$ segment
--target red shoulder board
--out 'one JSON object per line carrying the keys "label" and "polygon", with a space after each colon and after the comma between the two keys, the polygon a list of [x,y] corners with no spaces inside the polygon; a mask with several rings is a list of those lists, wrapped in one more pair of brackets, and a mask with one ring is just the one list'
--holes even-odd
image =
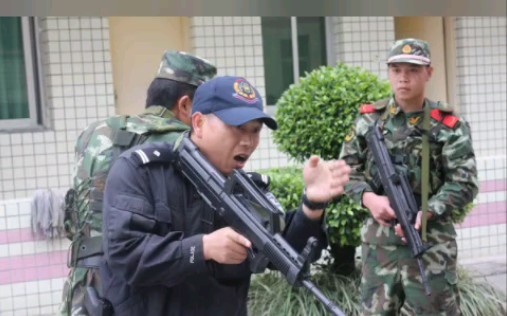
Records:
{"label": "red shoulder board", "polygon": [[437,121],[440,122],[446,126],[450,128],[454,128],[459,121],[459,118],[455,116],[450,115],[446,115],[445,118],[443,114],[440,110],[437,109],[433,109],[431,113],[431,117]]}
{"label": "red shoulder board", "polygon": [[450,128],[454,129],[454,128],[459,121],[459,118],[455,116],[449,115],[447,116],[446,116],[442,122],[444,125]]}
{"label": "red shoulder board", "polygon": [[441,111],[437,109],[435,109],[431,111],[431,117],[437,121],[440,122],[442,121],[443,116]]}
{"label": "red shoulder board", "polygon": [[363,104],[360,109],[360,114],[364,114],[375,113],[377,110],[374,108],[372,104]]}

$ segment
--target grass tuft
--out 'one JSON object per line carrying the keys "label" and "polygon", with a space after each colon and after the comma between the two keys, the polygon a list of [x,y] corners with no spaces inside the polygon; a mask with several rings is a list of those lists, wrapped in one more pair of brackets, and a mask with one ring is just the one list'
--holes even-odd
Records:
{"label": "grass tuft", "polygon": [[[291,316],[315,316],[328,315],[325,307],[304,288],[294,288],[288,285],[284,277],[278,272],[271,271],[255,277],[252,281],[252,285],[249,294],[249,315],[276,316],[282,315]],[[462,316],[492,315],[506,315],[506,295],[486,282],[476,278],[472,278],[466,270],[461,267],[458,270],[458,286]],[[342,309],[348,316],[360,316],[359,287],[361,278],[357,273],[349,277],[323,271],[318,271],[312,276],[312,280],[324,294]]]}

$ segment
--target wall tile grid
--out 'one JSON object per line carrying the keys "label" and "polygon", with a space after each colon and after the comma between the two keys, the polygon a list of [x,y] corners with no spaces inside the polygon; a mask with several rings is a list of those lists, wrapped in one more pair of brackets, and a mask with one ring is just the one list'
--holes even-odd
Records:
{"label": "wall tile grid", "polygon": [[475,150],[478,157],[495,156],[499,155],[504,157],[507,150],[507,141],[505,137],[507,130],[505,115],[498,115],[506,112],[507,96],[507,46],[506,42],[507,32],[506,17],[461,17],[456,19],[455,31],[456,35],[456,63],[458,82],[457,90],[460,108],[471,126],[472,130]]}
{"label": "wall tile grid", "polygon": [[[261,24],[261,17],[193,17],[191,27],[191,33],[193,45],[193,50],[197,55],[214,62],[218,69],[218,76],[230,75],[246,77],[258,90],[265,99],[265,87]],[[260,145],[249,161],[246,168],[252,170],[258,170],[284,166],[292,164],[286,155],[278,151],[272,139],[271,130],[264,128],[261,135]]]}
{"label": "wall tile grid", "polygon": [[47,123],[44,130],[7,133],[0,134],[0,315],[54,315],[61,300],[63,281],[67,272],[66,259],[69,242],[65,239],[46,240],[31,233],[30,201],[36,189],[56,189],[63,193],[70,184],[74,154],[74,142],[81,131],[92,122],[109,117],[115,113],[109,38],[108,19],[99,17],[48,17],[38,19],[40,42],[41,67],[45,96],[43,105]]}
{"label": "wall tile grid", "polygon": [[333,17],[334,27],[333,31],[334,37],[334,50],[336,54],[336,60],[353,66],[359,66],[378,75],[381,79],[387,79],[387,69],[385,66],[385,62],[387,54],[387,49],[391,46],[395,39],[394,26],[394,17]]}
{"label": "wall tile grid", "polygon": [[[42,60],[48,101],[47,108],[50,125],[46,130],[38,132],[0,134],[0,315],[45,315],[54,314],[61,299],[61,290],[66,272],[65,259],[68,241],[61,239],[47,241],[32,237],[30,226],[30,197],[36,189],[53,188],[64,190],[70,183],[74,141],[78,134],[87,124],[114,114],[114,104],[107,18],[60,17],[40,19]],[[462,114],[466,116],[472,127],[481,183],[481,192],[476,201],[476,208],[467,221],[458,227],[460,258],[505,254],[506,226],[505,216],[506,194],[505,124],[506,102],[505,18],[457,18],[455,28],[456,33],[458,98]],[[191,34],[195,53],[214,62],[218,67],[220,75],[239,75],[248,78],[265,95],[260,17],[196,17],[192,19]],[[333,32],[336,60],[363,67],[387,79],[384,63],[386,50],[394,40],[394,22],[392,17],[333,17]],[[260,146],[249,164],[248,169],[259,170],[292,164],[283,153],[278,152],[268,129],[264,129]]]}
{"label": "wall tile grid", "polygon": [[0,201],[0,315],[54,315],[61,301],[64,278],[68,272],[66,264],[67,251],[70,242],[66,239],[47,239],[36,233],[32,233],[30,210],[31,198]]}
{"label": "wall tile grid", "polygon": [[480,192],[475,202],[475,207],[461,227],[458,233],[463,246],[459,257],[505,254],[507,242],[506,227],[506,211],[507,207],[506,198],[507,186],[506,157],[507,141],[505,137],[507,130],[506,122],[507,88],[507,55],[506,51],[507,25],[507,17],[457,17],[455,21],[456,68],[457,82],[457,97],[460,113],[464,116],[471,126],[474,149],[476,153],[480,184]]}
{"label": "wall tile grid", "polygon": [[46,96],[43,105],[48,116],[48,123],[44,131],[40,131],[0,134],[0,165],[1,169],[0,190],[0,200],[26,197],[31,196],[36,189],[51,188],[64,188],[70,185],[74,141],[81,130],[92,122],[114,114],[114,97],[109,46],[108,18],[66,17],[51,18],[39,18],[41,63]]}
{"label": "wall tile grid", "polygon": [[[195,53],[214,62],[218,68],[218,75],[233,75],[244,76],[256,86],[263,97],[265,97],[264,67],[263,62],[261,24],[261,17],[194,17],[191,24],[193,48]],[[384,79],[386,75],[383,66],[385,50],[393,40],[394,23],[392,17],[366,18],[333,18],[334,27],[332,33],[335,38],[335,47],[337,54],[337,60],[363,67],[378,74]],[[295,164],[284,154],[279,152],[272,139],[271,132],[265,128],[262,134],[260,146],[249,162],[247,168],[256,170],[285,166]]]}

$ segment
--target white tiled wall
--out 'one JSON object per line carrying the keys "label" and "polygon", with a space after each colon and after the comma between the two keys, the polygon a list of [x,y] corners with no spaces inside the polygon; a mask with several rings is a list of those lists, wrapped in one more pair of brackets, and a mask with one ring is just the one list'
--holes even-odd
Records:
{"label": "white tiled wall", "polygon": [[507,140],[505,136],[507,132],[507,121],[505,115],[507,104],[507,26],[506,17],[461,17],[456,19],[455,27],[456,37],[456,44],[458,88],[458,97],[460,108],[465,115],[471,126],[473,134],[474,146],[478,157],[495,156],[505,156],[507,149]]}
{"label": "white tiled wall", "polygon": [[[44,110],[48,119],[44,130],[12,133],[0,133],[0,233],[16,237],[16,231],[30,231],[30,198],[35,190],[48,188],[65,190],[70,184],[74,152],[74,143],[78,134],[90,123],[114,114],[114,97],[110,56],[108,19],[99,17],[50,17],[38,19],[40,30],[40,50],[46,98],[44,105]],[[60,302],[66,265],[60,262],[57,266],[47,266],[57,277],[49,278],[41,272],[34,281],[0,285],[0,315],[54,315]],[[41,256],[49,262],[55,261],[55,254],[59,253],[60,257],[66,252],[69,242],[63,238],[51,241],[35,240],[20,240],[10,243],[0,242],[0,274],[16,279],[25,272],[12,266],[13,262],[26,261],[26,256]]]}
{"label": "white tiled wall", "polygon": [[[193,17],[191,31],[194,52],[198,55],[214,62],[218,69],[218,76],[229,75],[246,77],[258,90],[265,100],[265,89],[261,23],[261,17]],[[286,166],[290,163],[286,156],[278,151],[272,140],[270,129],[264,128],[262,132],[260,145],[248,163],[247,169],[258,170]]]}
{"label": "white tiled wall", "polygon": [[[107,18],[59,17],[40,19],[44,75],[48,99],[47,106],[49,125],[45,131],[0,134],[0,233],[30,228],[29,209],[29,198],[36,189],[53,188],[65,189],[70,183],[74,141],[77,135],[87,124],[114,114],[114,104]],[[456,18],[456,38],[458,97],[462,110],[472,127],[481,181],[498,181],[501,188],[506,178],[506,129],[505,125],[506,103],[506,18]],[[256,86],[264,97],[265,90],[260,17],[196,17],[192,19],[191,34],[195,53],[211,60],[218,66],[219,75],[243,75]],[[394,22],[392,17],[334,17],[332,30],[336,60],[363,67],[386,78],[384,62],[386,50],[394,40]],[[60,298],[63,278],[59,277],[0,286],[0,315],[34,315],[55,314]],[[492,255],[505,250],[506,224],[459,228],[460,258],[478,255]],[[69,246],[66,240],[54,241],[22,240],[11,244],[0,244],[0,260],[19,255],[61,252]],[[286,156],[277,151],[268,129],[264,129],[260,146],[248,167],[255,170],[283,166],[290,163]],[[476,203],[487,205],[506,201],[505,189],[481,193]],[[12,268],[13,275],[20,272]],[[0,273],[7,268],[1,266]]]}
{"label": "white tiled wall", "polygon": [[[455,19],[456,49],[457,99],[460,106],[460,110],[470,124],[472,132],[473,143],[477,158],[477,164],[481,183],[494,182],[505,185],[507,177],[506,159],[507,145],[507,126],[506,122],[507,104],[507,17],[460,17]],[[501,241],[500,245],[504,254],[507,237],[504,226],[497,229],[492,226],[484,226],[479,233],[480,239],[475,236],[463,235],[463,239],[467,241],[468,247],[464,249],[465,256],[467,252],[475,254],[487,252],[489,255],[497,253],[495,247],[491,246],[490,237]],[[476,204],[501,205],[498,210],[484,214],[474,214],[483,220],[487,220],[489,216],[505,216],[507,210],[505,209],[506,191],[480,193],[477,199]],[[479,245],[479,240],[485,241]]]}
{"label": "white tiled wall", "polygon": [[[212,61],[217,65],[219,75],[229,75],[244,76],[256,86],[261,94],[265,99],[265,88],[261,25],[261,17],[194,17],[192,21],[192,40],[196,54]],[[390,46],[394,38],[394,23],[392,17],[334,17],[332,21],[333,26],[331,31],[335,45],[336,60],[363,67],[385,78],[386,73],[384,69],[385,48]],[[285,154],[279,152],[272,140],[271,133],[268,129],[264,129],[259,147],[249,162],[247,168],[255,170],[286,166],[292,163]]]}
{"label": "white tiled wall", "polygon": [[90,123],[114,114],[114,100],[109,43],[108,19],[96,17],[49,17],[39,19],[40,35],[41,41],[40,46],[43,76],[46,98],[44,108],[49,117],[45,131],[41,131],[0,134],[0,200],[26,197],[31,196],[35,189],[68,187],[70,183],[74,142],[80,131]]}
{"label": "white tiled wall", "polygon": [[376,74],[383,79],[387,79],[387,73],[385,65],[387,50],[395,40],[394,25],[394,17],[334,17],[334,28],[333,33],[335,37],[335,46],[336,60],[350,65],[361,67]]}
{"label": "white tiled wall", "polygon": [[[60,239],[46,240],[34,235],[30,238],[31,234],[25,234],[25,239],[19,238],[22,234],[31,231],[31,199],[0,200],[0,237],[8,234],[12,239],[6,243],[4,239],[0,238],[0,287],[0,315],[55,315],[62,298],[62,290],[67,269],[62,253],[66,253],[70,243],[68,239]],[[41,272],[26,278],[24,274],[31,269],[36,269]],[[36,258],[41,261],[27,262],[27,258]],[[31,279],[26,282],[20,282],[19,279]],[[50,270],[52,275],[48,276]]]}

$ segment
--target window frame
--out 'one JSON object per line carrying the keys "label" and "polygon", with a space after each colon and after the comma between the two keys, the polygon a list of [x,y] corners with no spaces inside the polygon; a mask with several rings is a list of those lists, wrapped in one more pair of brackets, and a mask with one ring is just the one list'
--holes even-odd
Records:
{"label": "window frame", "polygon": [[[294,83],[298,83],[300,79],[299,62],[298,38],[297,21],[297,17],[291,15],[290,19],[291,25],[291,33],[293,64]],[[333,48],[334,41],[332,32],[333,26],[333,22],[332,17],[324,17],[325,36],[326,54],[327,59],[326,61],[327,65],[334,65],[336,61],[336,57],[334,53],[334,46]],[[266,104],[265,109],[267,113],[271,115],[275,115],[276,109],[276,104]]]}
{"label": "window frame", "polygon": [[43,123],[43,117],[42,104],[43,100],[42,77],[39,41],[38,20],[36,17],[21,17],[23,47],[25,66],[25,70],[27,81],[27,90],[29,118],[17,119],[0,119],[0,132],[16,132],[22,130],[32,130],[42,127]]}

